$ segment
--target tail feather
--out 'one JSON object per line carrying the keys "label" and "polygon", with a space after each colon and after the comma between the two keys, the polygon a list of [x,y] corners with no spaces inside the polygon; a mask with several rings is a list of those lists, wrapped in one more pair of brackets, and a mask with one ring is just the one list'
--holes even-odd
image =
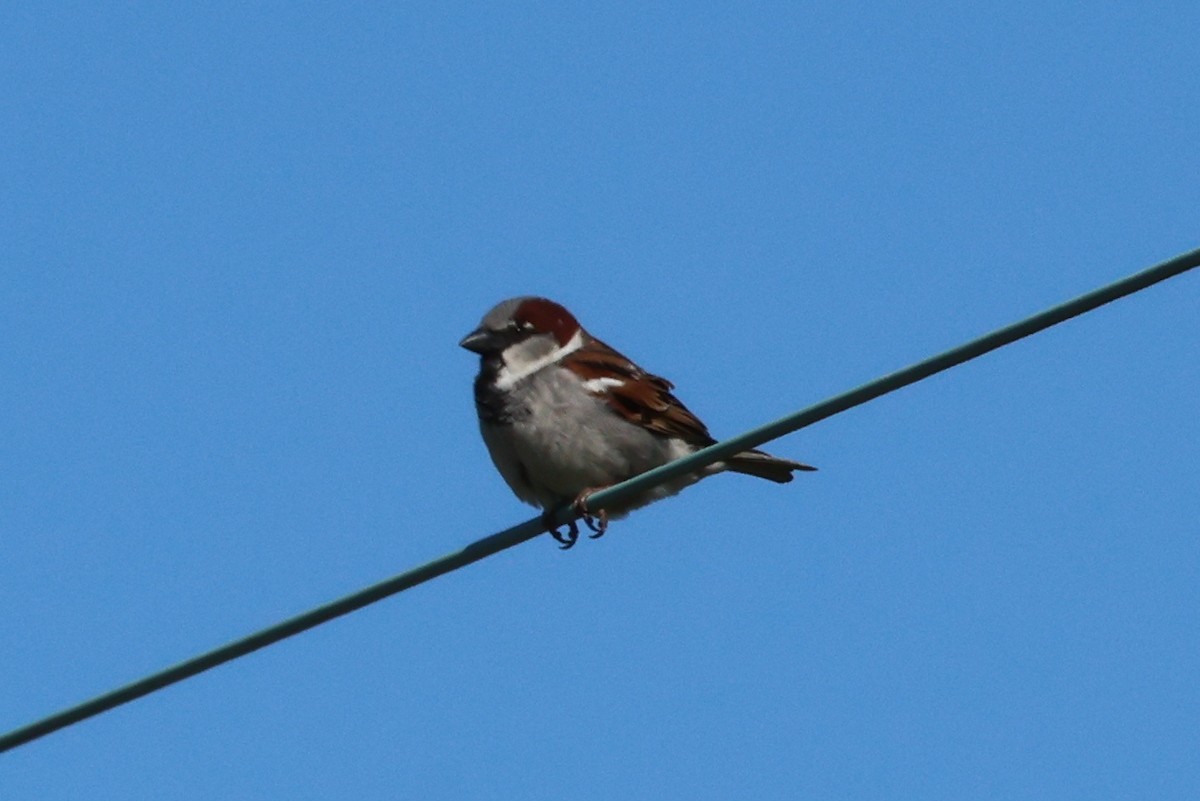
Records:
{"label": "tail feather", "polygon": [[761,451],[753,450],[740,453],[726,460],[726,468],[732,471],[757,477],[780,483],[786,483],[793,480],[793,471],[816,471],[815,467],[798,462],[773,456]]}

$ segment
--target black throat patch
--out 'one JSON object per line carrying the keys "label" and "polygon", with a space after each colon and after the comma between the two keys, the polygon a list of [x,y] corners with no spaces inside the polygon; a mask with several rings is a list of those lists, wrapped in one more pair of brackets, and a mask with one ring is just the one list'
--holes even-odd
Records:
{"label": "black throat patch", "polygon": [[499,355],[482,357],[480,371],[474,382],[474,397],[478,415],[481,421],[497,425],[508,425],[522,416],[522,411],[516,403],[511,392],[500,389],[497,385],[497,380],[504,363]]}

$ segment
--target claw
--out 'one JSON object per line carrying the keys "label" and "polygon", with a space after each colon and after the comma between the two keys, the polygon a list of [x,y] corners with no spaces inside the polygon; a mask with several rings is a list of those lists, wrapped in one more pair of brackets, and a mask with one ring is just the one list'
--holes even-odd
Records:
{"label": "claw", "polygon": [[567,530],[564,532],[560,532],[558,526],[554,523],[552,514],[549,511],[542,517],[548,532],[560,545],[560,549],[566,550],[572,547],[577,541],[579,532],[576,522],[572,520],[567,525]]}
{"label": "claw", "polygon": [[592,529],[594,533],[587,536],[591,539],[596,539],[603,536],[607,529],[608,522],[606,510],[600,509],[594,519],[599,522],[594,525],[592,516],[589,516],[584,518],[586,524]]}
{"label": "claw", "polygon": [[587,500],[598,488],[586,489],[579,494],[573,504],[573,508],[581,517],[587,527],[594,533],[589,535],[589,538],[594,539],[601,537],[606,532],[608,523],[606,510],[600,509],[594,516],[590,511],[587,504]]}

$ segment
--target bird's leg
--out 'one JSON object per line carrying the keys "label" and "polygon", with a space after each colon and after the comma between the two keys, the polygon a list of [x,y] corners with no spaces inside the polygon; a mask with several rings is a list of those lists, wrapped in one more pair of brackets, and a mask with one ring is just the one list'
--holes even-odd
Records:
{"label": "bird's leg", "polygon": [[594,487],[583,490],[576,498],[572,507],[582,518],[586,526],[594,532],[589,538],[594,539],[598,538],[606,532],[608,522],[606,510],[600,508],[594,516],[590,511],[587,504],[588,497],[603,487]]}
{"label": "bird's leg", "polygon": [[565,550],[571,548],[576,542],[578,538],[578,526],[574,520],[569,521],[567,525],[567,530],[565,533],[558,530],[558,525],[554,520],[554,509],[549,509],[543,514],[542,519],[547,531],[556,541],[560,543],[560,548]]}

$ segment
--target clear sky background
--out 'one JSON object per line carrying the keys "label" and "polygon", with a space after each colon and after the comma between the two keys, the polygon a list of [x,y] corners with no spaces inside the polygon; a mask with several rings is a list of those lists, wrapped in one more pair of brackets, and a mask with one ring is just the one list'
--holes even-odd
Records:
{"label": "clear sky background", "polygon": [[[5,731],[428,560],[531,516],[495,474],[478,435],[469,391],[477,360],[455,344],[498,299],[537,292],[564,302],[595,333],[667,378],[718,435],[732,435],[1200,245],[1200,7],[1195,3],[554,3],[534,4],[10,4],[0,15],[0,723]],[[82,799],[1195,798],[1200,795],[1200,276],[1191,274],[774,443],[771,450],[821,466],[786,487],[723,475],[615,524],[605,538],[562,553],[546,537],[0,757],[0,799]]]}

